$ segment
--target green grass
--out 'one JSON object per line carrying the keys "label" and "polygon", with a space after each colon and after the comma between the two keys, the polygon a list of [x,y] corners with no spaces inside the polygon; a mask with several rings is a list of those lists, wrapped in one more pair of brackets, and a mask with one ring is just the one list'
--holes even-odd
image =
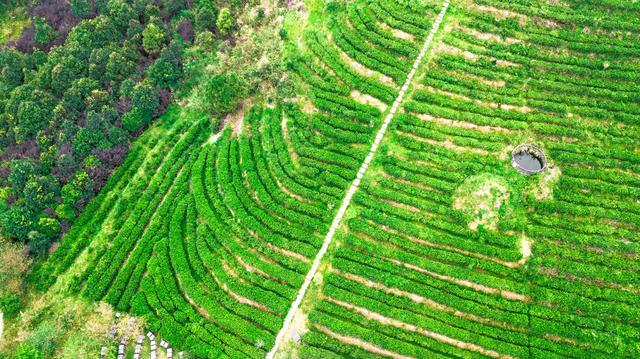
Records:
{"label": "green grass", "polygon": [[17,39],[23,29],[29,25],[30,21],[27,15],[25,7],[16,7],[16,8],[0,10],[0,44],[5,44],[7,41]]}

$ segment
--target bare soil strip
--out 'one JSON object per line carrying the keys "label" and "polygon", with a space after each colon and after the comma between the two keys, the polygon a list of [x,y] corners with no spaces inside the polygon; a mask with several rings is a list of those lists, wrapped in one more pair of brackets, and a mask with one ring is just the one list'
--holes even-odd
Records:
{"label": "bare soil strip", "polygon": [[405,291],[398,288],[390,287],[385,285],[351,273],[343,272],[334,269],[333,272],[347,279],[358,283],[370,288],[376,289],[388,294],[406,298],[416,303],[462,318],[484,324],[516,332],[526,332],[525,328],[514,326],[510,324],[489,318],[479,316],[475,314],[464,312],[454,308],[435,301],[415,293]]}
{"label": "bare soil strip", "polygon": [[430,32],[424,42],[421,50],[418,56],[414,61],[413,66],[395,100],[390,110],[377,133],[368,153],[357,174],[355,179],[348,190],[326,236],[320,249],[316,256],[310,269],[307,274],[303,283],[284,320],[283,325],[275,339],[274,345],[271,350],[267,353],[266,359],[272,359],[283,341],[286,341],[286,337],[290,332],[289,328],[294,317],[310,285],[313,278],[319,269],[320,263],[327,251],[337,229],[356,191],[383,138],[390,123],[403,100],[406,93],[416,73],[424,58],[425,54],[438,30],[449,5],[449,0],[445,0],[440,12],[433,25]]}
{"label": "bare soil strip", "polygon": [[328,328],[317,324],[314,326],[327,335],[347,344],[357,346],[363,349],[376,354],[389,357],[396,359],[412,359],[412,357],[405,356],[379,347],[375,345],[357,338],[339,334],[332,331]]}
{"label": "bare soil strip", "polygon": [[527,302],[531,299],[528,296],[507,290],[491,287],[490,287],[467,280],[455,278],[430,271],[412,264],[406,263],[392,258],[382,257],[381,258],[403,267],[428,275],[437,279],[445,281],[476,290],[485,293],[495,295],[499,295],[503,298],[511,300]]}
{"label": "bare soil strip", "polygon": [[476,352],[494,358],[514,358],[510,356],[501,354],[493,350],[487,349],[476,344],[461,341],[435,332],[429,331],[425,329],[393,318],[387,317],[383,315],[355,305],[342,301],[327,297],[324,299],[326,300],[353,311],[357,312],[368,319],[376,321],[384,325],[396,327],[405,330],[417,333],[430,338],[459,348],[465,350]]}

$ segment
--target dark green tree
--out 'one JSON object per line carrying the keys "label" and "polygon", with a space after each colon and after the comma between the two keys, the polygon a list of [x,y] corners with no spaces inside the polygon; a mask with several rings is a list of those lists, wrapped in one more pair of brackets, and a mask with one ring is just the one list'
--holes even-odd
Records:
{"label": "dark green tree", "polygon": [[2,228],[4,235],[9,238],[14,238],[20,240],[25,241],[33,223],[33,213],[23,205],[15,203],[4,212],[0,214],[0,228]]}
{"label": "dark green tree", "polygon": [[51,88],[54,95],[58,97],[62,96],[68,88],[70,88],[74,81],[81,77],[84,66],[78,59],[72,56],[64,56],[62,60],[53,67],[51,73]]}
{"label": "dark green tree", "polygon": [[147,69],[147,73],[153,84],[154,84],[162,88],[168,88],[173,85],[174,85],[181,75],[179,69],[177,68],[171,63],[161,58],[160,58]]}
{"label": "dark green tree", "polygon": [[[60,211],[60,205],[56,210],[57,214],[62,218],[68,218],[70,213],[73,217],[76,213],[75,211],[78,207],[78,202],[88,197],[92,191],[93,182],[89,176],[85,171],[79,170],[81,171],[76,172],[73,178],[66,184],[62,187],[61,192],[63,211]],[[64,213],[64,211],[70,211],[68,213]]]}
{"label": "dark green tree", "polygon": [[158,54],[162,48],[166,39],[165,31],[159,26],[154,23],[150,23],[143,32],[143,39],[142,41],[144,49],[148,54]]}
{"label": "dark green tree", "polygon": [[115,26],[122,31],[125,30],[128,25],[130,20],[135,19],[137,15],[135,11],[123,0],[109,0],[107,7],[109,16],[112,20]]}
{"label": "dark green tree", "polygon": [[36,43],[42,46],[47,45],[48,43],[59,35],[47,22],[44,18],[40,17],[33,17],[34,32],[35,30],[34,37]]}
{"label": "dark green tree", "polygon": [[36,230],[31,230],[28,234],[27,244],[31,253],[34,255],[41,255],[45,253],[50,248],[51,244],[51,239],[44,234]]}
{"label": "dark green tree", "polygon": [[39,212],[46,208],[53,207],[55,200],[59,193],[59,185],[55,177],[49,175],[45,176],[34,176],[29,179],[24,186],[23,193],[25,204],[32,212]]}
{"label": "dark green tree", "polygon": [[183,48],[180,42],[176,41],[172,41],[162,52],[159,59],[152,65],[148,68],[147,73],[153,84],[165,88],[175,85],[182,75],[182,56]]}
{"label": "dark green tree", "polygon": [[164,5],[167,10],[170,14],[171,15],[173,15],[186,8],[186,1],[184,0],[165,0]]}
{"label": "dark green tree", "polygon": [[87,0],[70,0],[71,11],[74,16],[80,18],[84,18],[88,16],[91,12],[92,10],[91,6]]}
{"label": "dark green tree", "polygon": [[45,103],[38,101],[27,101],[20,103],[15,119],[17,120],[14,130],[16,142],[20,143],[32,137],[46,126],[52,114],[51,103]]}
{"label": "dark green tree", "polygon": [[195,21],[196,28],[198,31],[211,30],[215,29],[218,14],[208,7],[203,7],[198,9],[196,14]]}
{"label": "dark green tree", "polygon": [[103,147],[102,143],[105,139],[105,136],[99,131],[93,131],[87,128],[81,128],[77,133],[73,141],[72,146],[74,154],[79,158],[83,158],[87,155],[94,149]]}
{"label": "dark green tree", "polygon": [[155,113],[159,105],[157,90],[149,80],[146,80],[135,85],[131,92],[131,110],[123,118],[123,127],[129,131],[134,132],[143,126],[147,125]]}
{"label": "dark green tree", "polygon": [[134,86],[131,96],[131,102],[132,106],[141,110],[143,115],[149,119],[153,116],[159,105],[157,90],[151,83],[148,79],[139,83]]}
{"label": "dark green tree", "polygon": [[27,57],[15,49],[8,47],[0,49],[0,89],[3,93],[7,93],[22,83],[24,76],[23,72],[27,65]]}
{"label": "dark green tree", "polygon": [[247,90],[244,80],[235,73],[227,73],[223,74],[216,74],[206,83],[205,88],[207,102],[208,102],[210,111],[214,114],[220,116],[232,111],[236,108],[241,100],[246,96]]}
{"label": "dark green tree", "polygon": [[106,66],[106,71],[105,75],[108,80],[113,81],[119,82],[129,77],[134,70],[136,65],[135,61],[128,48],[124,48],[122,49],[114,50],[109,56]]}
{"label": "dark green tree", "polygon": [[8,179],[10,185],[15,192],[22,192],[26,183],[30,178],[36,174],[36,168],[32,161],[26,160],[14,160],[11,162],[10,173]]}

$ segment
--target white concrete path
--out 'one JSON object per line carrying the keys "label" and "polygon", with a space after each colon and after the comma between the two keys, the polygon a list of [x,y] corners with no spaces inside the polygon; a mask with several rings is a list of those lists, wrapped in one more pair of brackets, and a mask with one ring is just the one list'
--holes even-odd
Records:
{"label": "white concrete path", "polygon": [[337,229],[356,191],[384,136],[388,126],[395,115],[417,70],[421,64],[428,48],[438,30],[449,5],[449,0],[445,0],[440,12],[435,21],[428,35],[418,56],[415,60],[412,69],[408,75],[399,93],[376,135],[375,139],[370,148],[369,152],[361,166],[354,180],[348,190],[325,238],[322,246],[317,254],[309,271],[308,272],[302,285],[284,320],[283,325],[276,337],[273,348],[266,355],[266,359],[272,359],[290,330],[291,323],[308,289],[313,278],[317,272],[321,261],[327,251]]}

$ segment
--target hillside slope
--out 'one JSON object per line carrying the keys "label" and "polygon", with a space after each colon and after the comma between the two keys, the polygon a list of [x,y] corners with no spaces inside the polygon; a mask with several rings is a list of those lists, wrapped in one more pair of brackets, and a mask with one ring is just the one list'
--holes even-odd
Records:
{"label": "hillside slope", "polygon": [[[296,86],[283,97],[249,97],[219,132],[211,132],[210,118],[189,116],[174,103],[161,122],[142,135],[126,159],[73,226],[49,260],[33,274],[49,292],[106,302],[145,321],[145,328],[177,348],[199,357],[361,357],[633,357],[640,354],[640,260],[640,141],[640,40],[639,7],[635,2],[527,1],[420,1],[360,0],[351,3],[307,1],[302,9],[288,8],[278,22],[283,65]],[[543,172],[527,177],[512,167],[511,150],[529,142],[544,151],[549,162]],[[188,98],[178,104],[188,108]],[[305,277],[312,278],[307,291]]]}

